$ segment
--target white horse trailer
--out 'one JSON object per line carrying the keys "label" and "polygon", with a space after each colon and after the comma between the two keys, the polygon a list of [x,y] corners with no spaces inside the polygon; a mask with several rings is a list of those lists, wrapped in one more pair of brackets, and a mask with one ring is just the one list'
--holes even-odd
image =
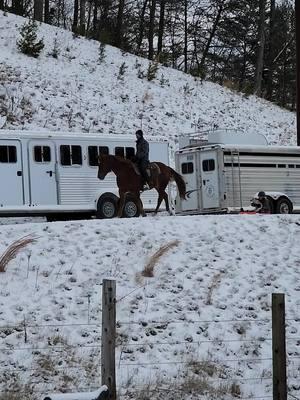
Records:
{"label": "white horse trailer", "polygon": [[272,213],[291,213],[293,209],[300,209],[300,147],[270,146],[263,143],[258,144],[232,144],[212,143],[212,138],[207,143],[189,145],[177,151],[175,156],[176,170],[183,175],[187,188],[187,200],[176,199],[176,212],[181,214],[208,213],[227,211],[236,211],[249,208],[251,199],[258,191],[265,191],[271,201]]}
{"label": "white horse trailer", "polygon": [[[101,153],[117,155],[129,158],[135,154],[135,137],[126,135],[110,135],[55,133],[35,133],[20,131],[10,131],[0,130],[0,216],[18,216],[41,215],[49,218],[72,214],[96,215],[103,218],[110,218],[116,215],[118,192],[115,175],[111,172],[103,182],[97,178],[98,166],[98,155]],[[159,161],[169,165],[169,151],[167,142],[158,139],[149,141],[150,153],[150,160]],[[153,190],[143,193],[141,197],[145,210],[154,210],[157,202],[157,192]],[[128,199],[124,209],[124,216],[132,217],[137,215],[137,208],[133,201]]]}

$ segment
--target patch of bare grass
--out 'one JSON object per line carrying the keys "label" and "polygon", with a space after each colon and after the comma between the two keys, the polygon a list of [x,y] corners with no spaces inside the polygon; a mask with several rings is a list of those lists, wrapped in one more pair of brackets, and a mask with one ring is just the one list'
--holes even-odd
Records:
{"label": "patch of bare grass", "polygon": [[154,275],[154,268],[157,264],[163,255],[165,255],[167,252],[173,248],[178,246],[180,242],[179,240],[174,240],[160,247],[158,251],[157,251],[153,254],[141,273],[142,276],[147,277],[153,277]]}
{"label": "patch of bare grass", "polygon": [[214,290],[219,286],[221,282],[221,278],[222,274],[223,273],[219,272],[213,276],[211,283],[208,288],[208,291],[206,300],[205,304],[207,305],[211,305],[212,303],[212,298]]}
{"label": "patch of bare grass", "polygon": [[22,250],[29,245],[36,242],[38,238],[32,235],[27,235],[13,242],[5,251],[1,256],[0,259],[0,272],[5,272],[7,266],[9,262],[13,260],[21,251]]}

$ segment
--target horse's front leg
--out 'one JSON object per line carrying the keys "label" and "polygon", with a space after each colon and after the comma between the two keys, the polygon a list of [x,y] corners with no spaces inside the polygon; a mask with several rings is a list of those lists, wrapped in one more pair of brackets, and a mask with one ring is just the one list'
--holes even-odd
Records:
{"label": "horse's front leg", "polygon": [[118,209],[117,216],[119,218],[123,217],[122,216],[123,211],[125,203],[126,195],[126,193],[122,192],[119,193],[120,196]]}

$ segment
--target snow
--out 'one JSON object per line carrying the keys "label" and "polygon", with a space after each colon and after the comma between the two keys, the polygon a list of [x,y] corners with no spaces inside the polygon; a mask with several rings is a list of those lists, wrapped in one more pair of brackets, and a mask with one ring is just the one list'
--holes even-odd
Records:
{"label": "snow", "polygon": [[[122,399],[137,398],[141,392],[153,399],[164,399],[221,398],[269,398],[272,394],[271,293],[278,292],[286,294],[288,373],[289,394],[299,398],[299,313],[300,302],[299,265],[300,219],[298,215],[241,215],[170,217],[162,216],[133,219],[95,220],[46,223],[43,219],[6,219],[0,221],[0,255],[13,241],[30,234],[38,239],[10,262],[5,272],[0,274],[0,322],[1,356],[0,392],[25,393],[25,398],[37,400],[52,392],[90,392],[100,388],[101,318],[101,286],[103,278],[115,279],[117,287],[117,342],[116,357],[117,389]],[[0,105],[8,107],[7,117],[0,120],[4,128],[42,131],[75,131],[113,133],[131,133],[142,126],[147,136],[160,135],[169,138],[171,146],[180,134],[215,127],[243,130],[248,133],[263,133],[272,144],[295,144],[295,115],[256,97],[242,95],[210,82],[202,82],[175,70],[159,67],[158,79],[150,82],[137,78],[138,69],[146,71],[149,62],[107,46],[106,59],[98,63],[98,43],[81,38],[73,38],[70,32],[40,24],[39,35],[44,37],[45,47],[39,59],[29,58],[18,52],[15,42],[24,19],[0,12]],[[163,246],[178,239],[178,244],[156,261],[153,278],[144,278],[141,273],[151,257]],[[49,56],[55,37],[61,46],[58,59]],[[123,80],[118,78],[119,68],[124,61],[128,67]],[[162,73],[169,82],[162,87],[160,80]]]}
{"label": "snow", "polygon": [[[122,393],[137,389],[147,383],[176,384],[192,374],[192,366],[197,364],[214,366],[213,372],[205,377],[216,385],[236,383],[241,387],[242,397],[269,396],[272,390],[271,369],[271,293],[286,293],[287,347],[289,358],[288,376],[290,388],[297,387],[297,376],[299,369],[299,260],[300,216],[231,215],[233,216],[151,217],[134,219],[78,221],[3,225],[0,234],[0,253],[15,240],[30,233],[39,239],[14,259],[0,276],[0,300],[1,364],[6,370],[6,383],[13,381],[14,372],[25,382],[35,382],[34,389],[41,392],[74,391],[84,388],[95,388],[99,379],[101,336],[101,283],[104,278],[115,279],[117,286],[117,349],[116,362],[118,389]],[[140,274],[151,257],[161,246],[178,239],[180,243],[158,260],[153,278],[145,278]],[[24,320],[27,336],[25,344]]]}
{"label": "snow", "polygon": [[51,394],[44,399],[45,400],[100,400],[99,398],[100,394],[107,392],[107,386],[103,386],[98,390],[93,392],[79,393],[59,394]]}
{"label": "snow", "polygon": [[[19,29],[26,19],[0,12],[0,69],[1,83],[4,87],[6,95],[3,101],[8,110],[5,128],[47,131],[51,130],[111,133],[134,133],[136,129],[142,127],[146,136],[161,135],[170,138],[171,144],[179,135],[214,128],[224,128],[241,130],[247,133],[265,134],[270,143],[285,144],[295,144],[296,138],[295,114],[280,108],[254,96],[247,96],[210,82],[194,78],[179,71],[159,66],[157,78],[149,82],[146,78],[138,79],[139,71],[145,73],[150,61],[123,52],[110,46],[106,46],[106,57],[101,64],[98,59],[99,43],[79,37],[74,39],[72,33],[44,24],[39,25],[38,37],[44,37],[45,46],[39,58],[31,58],[20,53],[16,46],[16,41],[19,37]],[[49,55],[53,48],[56,39],[60,50],[57,59]],[[123,76],[118,75],[123,62],[127,67]],[[162,76],[166,82],[162,83]]]}

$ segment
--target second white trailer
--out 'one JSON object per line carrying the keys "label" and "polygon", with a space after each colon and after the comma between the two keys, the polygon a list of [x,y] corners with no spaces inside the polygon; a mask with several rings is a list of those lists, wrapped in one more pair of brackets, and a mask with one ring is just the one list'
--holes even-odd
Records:
{"label": "second white trailer", "polygon": [[277,213],[289,213],[300,208],[300,147],[280,147],[261,145],[206,144],[199,146],[195,145],[181,149],[176,153],[176,170],[183,175],[187,188],[187,200],[176,199],[176,211],[183,214],[204,213],[227,211],[236,211],[249,208],[251,199],[258,191],[265,191],[270,197],[272,204],[272,212]]}

